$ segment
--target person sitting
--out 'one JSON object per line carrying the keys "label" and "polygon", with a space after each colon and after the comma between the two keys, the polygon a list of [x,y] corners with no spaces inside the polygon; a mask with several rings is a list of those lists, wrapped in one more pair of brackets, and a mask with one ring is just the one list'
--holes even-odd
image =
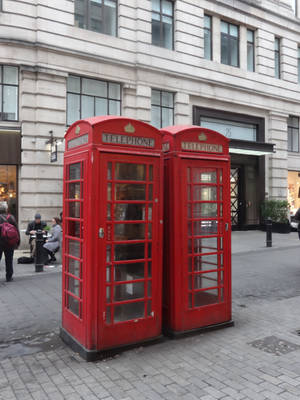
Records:
{"label": "person sitting", "polygon": [[44,229],[47,225],[47,223],[41,220],[41,215],[38,213],[36,213],[33,221],[32,221],[28,224],[27,229],[25,233],[26,235],[30,235],[29,241],[30,249],[31,256],[34,257],[35,253],[35,240],[32,236],[36,234],[36,231],[40,230],[44,231]]}
{"label": "person sitting", "polygon": [[50,230],[50,238],[46,240],[46,242],[43,246],[44,248],[47,252],[50,257],[46,263],[57,261],[56,260],[54,253],[59,250],[60,246],[61,246],[62,236],[62,230],[60,224],[60,220],[57,216],[52,219],[52,227]]}

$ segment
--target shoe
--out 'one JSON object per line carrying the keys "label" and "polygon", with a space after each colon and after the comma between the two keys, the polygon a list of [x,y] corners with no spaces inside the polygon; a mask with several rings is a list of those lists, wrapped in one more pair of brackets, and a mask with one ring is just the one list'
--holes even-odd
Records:
{"label": "shoe", "polygon": [[6,282],[12,282],[13,280],[13,279],[11,276],[10,278],[6,278]]}
{"label": "shoe", "polygon": [[55,262],[56,260],[55,256],[51,257],[52,258],[48,261],[51,263],[51,262]]}

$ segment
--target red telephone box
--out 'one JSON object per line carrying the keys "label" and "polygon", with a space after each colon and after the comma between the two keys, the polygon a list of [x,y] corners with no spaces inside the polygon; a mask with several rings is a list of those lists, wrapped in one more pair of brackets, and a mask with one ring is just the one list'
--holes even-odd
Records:
{"label": "red telephone box", "polygon": [[162,129],[164,154],[165,219],[164,244],[164,297],[163,301],[164,331],[173,336],[195,330],[213,328],[234,324],[231,320],[231,236],[230,213],[230,163],[228,139],[215,131],[195,126],[176,126]]}
{"label": "red telephone box", "polygon": [[86,358],[90,360],[98,357],[100,353],[108,349],[117,348],[157,338],[161,333],[161,305],[162,259],[161,243],[162,239],[162,176],[163,168],[162,145],[162,135],[157,129],[142,122],[126,118],[109,116],[91,118],[79,121],[70,126],[65,136],[66,146],[64,162],[63,255],[63,296],[61,337]]}

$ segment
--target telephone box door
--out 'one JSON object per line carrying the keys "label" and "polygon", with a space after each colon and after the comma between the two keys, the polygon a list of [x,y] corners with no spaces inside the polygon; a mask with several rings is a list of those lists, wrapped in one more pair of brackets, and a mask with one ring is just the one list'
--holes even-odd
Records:
{"label": "telephone box door", "polygon": [[185,329],[191,329],[210,325],[229,320],[231,311],[230,264],[230,213],[229,172],[228,164],[220,161],[183,160],[182,176],[183,182],[183,204],[185,204],[183,217],[186,241],[184,245],[184,255],[186,268],[183,277],[185,309],[188,310],[183,315]]}
{"label": "telephone box door", "polygon": [[151,157],[106,154],[102,153],[100,167],[101,180],[100,195],[101,211],[99,229],[100,268],[104,267],[101,273],[101,289],[100,307],[103,311],[103,324],[99,327],[101,347],[112,347],[136,342],[160,335],[161,328],[161,250],[159,245],[161,240],[160,201],[159,193],[160,189],[159,174],[161,161],[157,158]]}

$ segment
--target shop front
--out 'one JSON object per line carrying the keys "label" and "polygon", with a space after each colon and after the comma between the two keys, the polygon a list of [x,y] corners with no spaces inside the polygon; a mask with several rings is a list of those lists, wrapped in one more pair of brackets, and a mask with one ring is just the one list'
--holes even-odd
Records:
{"label": "shop front", "polygon": [[294,222],[294,218],[293,218],[296,212],[300,206],[300,171],[288,171],[288,199],[287,199],[290,206],[291,222],[293,228],[297,228],[297,222]]}
{"label": "shop front", "polygon": [[231,221],[233,230],[257,229],[260,224],[260,211],[261,205],[265,197],[265,154],[273,153],[273,145],[269,143],[265,143],[265,120],[261,118],[209,109],[197,107],[194,107],[193,119],[194,124],[206,128],[214,130],[222,134],[230,139],[229,148],[231,159],[231,174],[230,178],[231,196]]}
{"label": "shop front", "polygon": [[20,163],[20,157],[21,153],[20,146],[21,146],[20,131],[9,129],[0,129],[0,202],[6,202],[8,206],[8,212],[18,218],[18,166]]}

